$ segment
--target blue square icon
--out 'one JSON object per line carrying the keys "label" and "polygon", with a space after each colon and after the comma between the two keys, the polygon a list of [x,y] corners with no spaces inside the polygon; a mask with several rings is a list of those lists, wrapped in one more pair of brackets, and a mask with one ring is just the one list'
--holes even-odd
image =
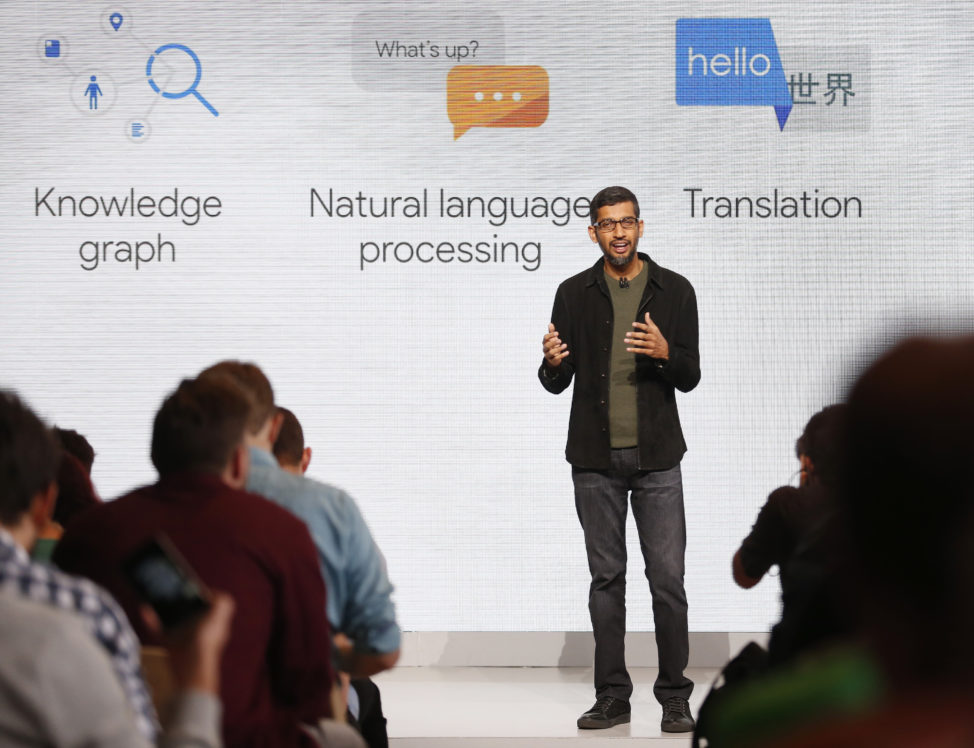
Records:
{"label": "blue square icon", "polygon": [[60,55],[60,41],[57,39],[49,39],[45,41],[45,56],[49,58],[58,58]]}

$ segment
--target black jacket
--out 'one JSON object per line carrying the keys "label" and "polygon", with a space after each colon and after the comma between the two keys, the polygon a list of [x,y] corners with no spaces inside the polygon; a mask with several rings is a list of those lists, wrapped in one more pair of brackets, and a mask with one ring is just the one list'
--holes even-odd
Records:
{"label": "black jacket", "polygon": [[[610,445],[608,429],[609,368],[612,334],[623,336],[631,328],[629,319],[614,325],[611,298],[605,281],[602,257],[591,268],[564,281],[557,290],[551,320],[570,353],[557,368],[551,369],[543,361],[538,373],[542,385],[553,394],[561,393],[575,379],[566,450],[566,459],[575,467],[607,469],[610,463]],[[674,389],[687,393],[699,383],[698,323],[695,293],[688,280],[676,273],[661,267],[640,252],[639,256],[647,265],[649,276],[637,315],[641,322],[647,310],[669,345],[669,360],[665,362],[637,355],[637,394],[639,467],[645,470],[668,469],[678,464],[686,450],[678,413]]]}

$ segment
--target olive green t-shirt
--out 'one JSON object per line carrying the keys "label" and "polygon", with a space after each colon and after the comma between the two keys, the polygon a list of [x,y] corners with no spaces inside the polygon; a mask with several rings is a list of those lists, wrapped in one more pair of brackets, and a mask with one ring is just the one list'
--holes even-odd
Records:
{"label": "olive green t-shirt", "polygon": [[632,328],[648,278],[647,263],[644,262],[640,272],[630,280],[628,288],[621,288],[618,280],[606,274],[606,279],[612,302],[614,319],[609,372],[609,424],[610,446],[614,448],[624,448],[638,446],[636,367],[636,355],[626,350],[625,336]]}

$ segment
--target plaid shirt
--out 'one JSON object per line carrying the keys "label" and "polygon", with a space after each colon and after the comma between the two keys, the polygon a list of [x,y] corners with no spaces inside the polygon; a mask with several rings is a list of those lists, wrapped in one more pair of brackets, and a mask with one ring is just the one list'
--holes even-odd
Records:
{"label": "plaid shirt", "polygon": [[139,645],[124,613],[111,596],[89,580],[68,575],[52,567],[32,561],[26,552],[7,532],[0,528],[0,587],[13,590],[28,599],[77,614],[108,655],[134,713],[140,730],[153,745],[159,728],[154,709],[141,670]]}

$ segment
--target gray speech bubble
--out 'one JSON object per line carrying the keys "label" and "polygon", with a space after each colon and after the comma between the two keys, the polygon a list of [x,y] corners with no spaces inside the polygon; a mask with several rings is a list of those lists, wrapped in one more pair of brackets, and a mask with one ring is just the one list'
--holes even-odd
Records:
{"label": "gray speech bubble", "polygon": [[352,62],[353,78],[358,86],[371,92],[420,91],[443,92],[448,71],[457,64],[499,65],[505,62],[505,38],[503,21],[496,13],[479,10],[435,9],[427,6],[420,10],[396,13],[375,9],[358,14],[353,22],[352,37]]}

